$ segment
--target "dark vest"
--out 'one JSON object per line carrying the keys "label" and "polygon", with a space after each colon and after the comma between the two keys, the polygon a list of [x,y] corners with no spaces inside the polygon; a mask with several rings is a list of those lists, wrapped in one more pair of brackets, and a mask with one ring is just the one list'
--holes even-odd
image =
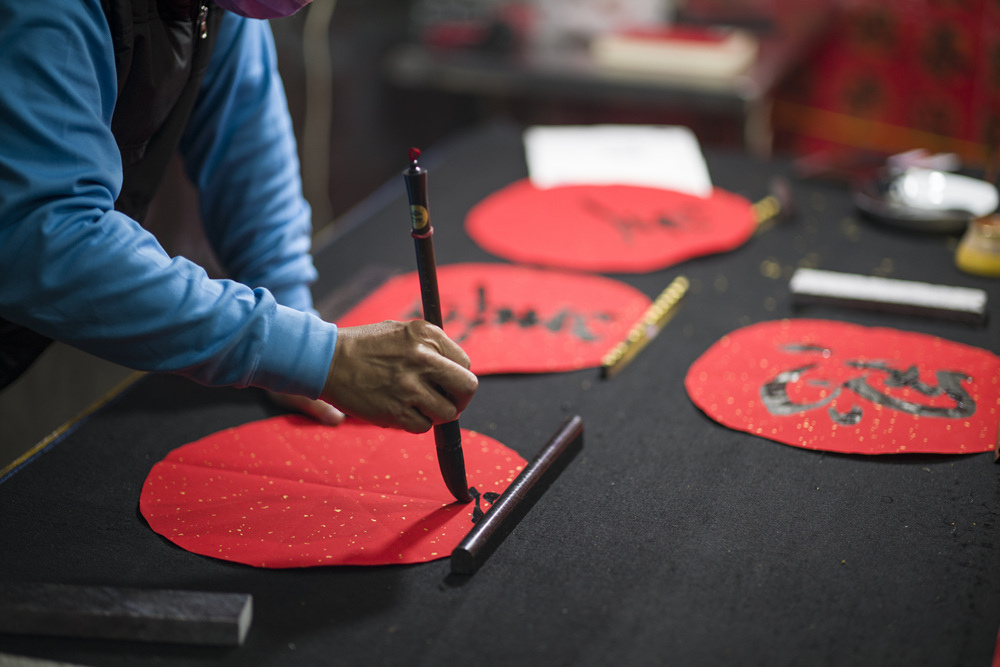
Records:
{"label": "dark vest", "polygon": [[[193,108],[218,30],[222,13],[211,0],[102,0],[114,47],[118,94],[111,127],[120,151],[124,177],[122,189],[114,207],[141,223],[160,184]],[[33,331],[0,318],[0,389],[17,378],[52,341]]]}

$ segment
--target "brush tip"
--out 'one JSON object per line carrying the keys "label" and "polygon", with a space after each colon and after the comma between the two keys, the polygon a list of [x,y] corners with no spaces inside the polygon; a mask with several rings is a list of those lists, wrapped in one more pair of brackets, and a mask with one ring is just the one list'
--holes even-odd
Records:
{"label": "brush tip", "polygon": [[421,155],[421,151],[415,147],[409,148],[409,158],[411,162],[416,162]]}

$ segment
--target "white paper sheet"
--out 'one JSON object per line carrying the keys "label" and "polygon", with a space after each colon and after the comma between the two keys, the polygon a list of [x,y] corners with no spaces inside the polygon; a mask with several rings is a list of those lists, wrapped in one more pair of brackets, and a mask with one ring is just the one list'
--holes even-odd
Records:
{"label": "white paper sheet", "polygon": [[689,128],[677,126],[622,125],[592,125],[588,126],[536,126],[525,129],[524,140],[530,180],[538,187],[547,188],[565,185],[633,185],[668,189],[704,197],[711,193],[712,183],[697,139]]}

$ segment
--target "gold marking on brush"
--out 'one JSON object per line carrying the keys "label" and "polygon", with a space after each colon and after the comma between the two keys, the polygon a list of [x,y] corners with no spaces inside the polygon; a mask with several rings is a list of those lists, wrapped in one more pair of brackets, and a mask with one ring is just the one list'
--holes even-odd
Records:
{"label": "gold marking on brush", "polygon": [[602,358],[601,377],[610,378],[619,372],[656,336],[675,314],[680,301],[689,289],[689,281],[683,276],[678,276],[656,299],[647,310],[644,315],[632,328],[624,340],[619,343]]}

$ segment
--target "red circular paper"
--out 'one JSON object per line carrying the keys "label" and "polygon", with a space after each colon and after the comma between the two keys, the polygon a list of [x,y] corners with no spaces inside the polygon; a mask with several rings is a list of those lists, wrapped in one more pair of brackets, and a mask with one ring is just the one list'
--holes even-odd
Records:
{"label": "red circular paper", "polygon": [[525,178],[490,195],[472,209],[466,219],[466,231],[484,250],[514,262],[598,272],[641,273],[659,270],[694,257],[731,250],[747,242],[755,228],[755,220],[750,202],[741,196],[716,188],[705,198],[669,190],[647,187],[619,185],[596,186],[588,185],[538,188]]}
{"label": "red circular paper", "polygon": [[[968,453],[995,450],[1000,410],[1000,358],[988,351],[923,334],[828,321],[803,319],[765,322],[740,329],[720,339],[691,366],[684,382],[691,400],[710,417],[728,427],[798,447],[848,453],[875,454],[900,453]],[[938,370],[964,374],[968,379],[958,381],[961,388],[975,404],[974,412],[966,415],[916,414],[887,405],[889,401],[953,412],[958,404],[971,405],[946,395],[928,396],[885,368],[904,373],[915,367],[917,375],[911,377],[928,388],[942,385]],[[766,406],[765,393],[774,404],[774,388],[782,386],[791,405],[787,414],[777,414]],[[851,425],[835,423],[830,408],[843,415],[853,408],[860,410],[858,423]],[[794,381],[778,374],[812,365]],[[793,345],[816,346],[815,350],[794,351]]]}
{"label": "red circular paper", "polygon": [[[604,355],[625,337],[651,304],[650,298],[627,284],[599,276],[502,264],[466,263],[438,267],[437,275],[445,332],[467,352],[475,374],[555,372],[599,366]],[[387,319],[408,320],[422,317],[418,276],[413,272],[390,280],[337,321],[340,326],[350,326],[377,322]]]}
{"label": "red circular paper", "polygon": [[[176,449],[150,470],[140,495],[140,511],[154,531],[190,552],[260,567],[283,568],[328,565],[373,565],[422,562],[447,557],[471,529],[474,503],[456,503],[440,477],[432,434],[416,435],[353,421],[334,427],[323,426],[305,417],[289,415],[267,419],[228,429]],[[501,493],[527,463],[517,453],[489,437],[463,429],[463,445],[468,481],[480,493]]]}

